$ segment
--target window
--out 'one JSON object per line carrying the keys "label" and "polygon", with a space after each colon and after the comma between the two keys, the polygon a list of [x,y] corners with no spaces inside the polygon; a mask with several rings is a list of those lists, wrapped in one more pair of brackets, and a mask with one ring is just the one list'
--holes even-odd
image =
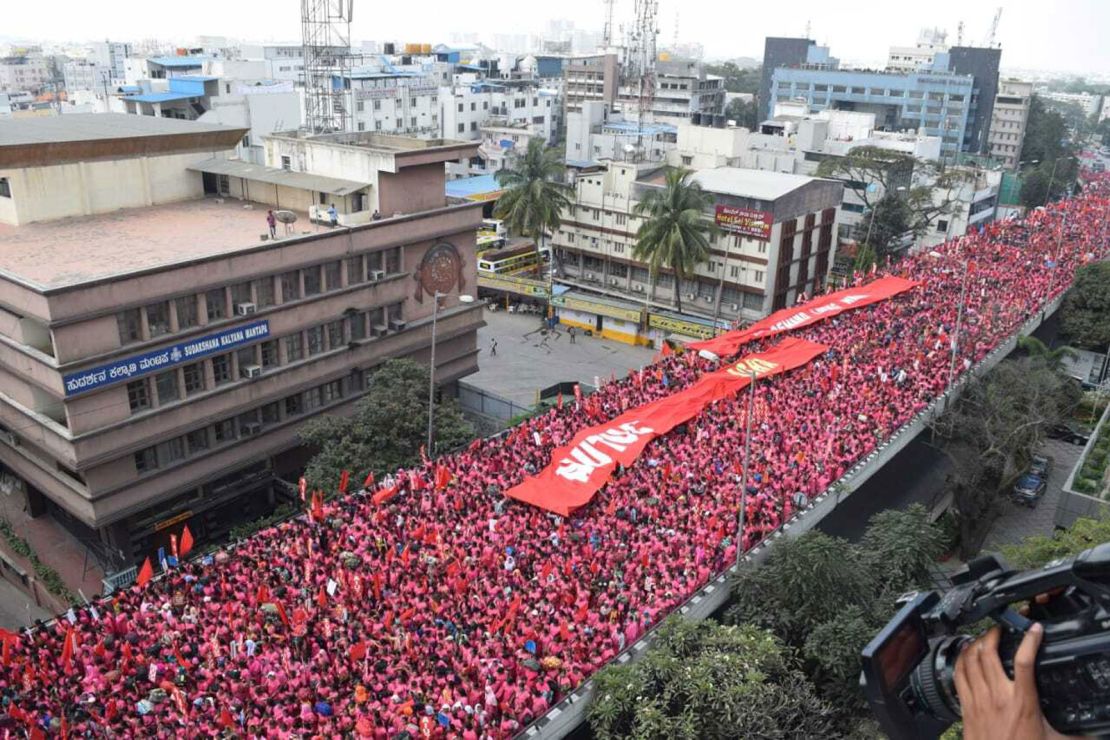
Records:
{"label": "window", "polygon": [[149,447],[136,452],[134,456],[136,470],[141,473],[155,469],[158,467],[156,451],[154,447]]}
{"label": "window", "polygon": [[381,100],[376,98],[373,102],[373,110],[376,111],[380,111],[381,107]]}
{"label": "window", "polygon": [[263,369],[268,369],[278,365],[278,344],[276,339],[264,342],[260,345],[261,365]]}
{"label": "window", "polygon": [[192,455],[208,449],[209,447],[208,428],[207,427],[189,432],[185,436],[188,454]]}
{"label": "window", "polygon": [[258,419],[258,410],[256,409],[238,415],[237,420],[240,436],[251,436],[259,432],[260,426]]}
{"label": "window", "polygon": [[255,281],[254,287],[255,291],[255,300],[256,304],[259,308],[263,308],[275,305],[276,302],[275,297],[273,277],[267,277]]}
{"label": "window", "polygon": [[281,155],[281,165],[282,169],[287,170],[291,170],[291,157],[287,155]]}
{"label": "window", "polygon": [[477,131],[477,122],[471,122],[470,125],[470,131]]}
{"label": "window", "polygon": [[264,405],[261,409],[261,417],[263,425],[272,425],[280,422],[280,405],[278,401]]}
{"label": "window", "polygon": [[316,295],[321,292],[321,272],[319,264],[303,270],[303,288],[305,297]]}
{"label": "window", "polygon": [[150,339],[170,333],[169,308],[168,300],[156,303],[145,306]]}
{"label": "window", "polygon": [[459,123],[457,129],[458,129],[458,133],[465,133],[466,128],[464,123]]}
{"label": "window", "polygon": [[463,112],[464,110],[464,104],[460,102],[459,104],[458,102],[458,112]]}
{"label": "window", "polygon": [[402,247],[393,247],[384,251],[384,269],[387,274],[396,274],[402,271],[401,263],[402,259]]}
{"label": "window", "polygon": [[322,391],[321,387],[316,387],[308,390],[304,393],[304,407],[307,412],[321,407],[323,403]]}
{"label": "window", "polygon": [[331,262],[325,263],[324,267],[325,283],[325,289],[328,291],[333,291],[341,288],[341,262],[337,260]]}
{"label": "window", "polygon": [[764,281],[765,275],[764,271],[759,270],[755,270],[753,276],[755,283],[761,283]]}
{"label": "window", "polygon": [[343,320],[336,320],[326,324],[326,329],[328,345],[329,349],[339,349],[344,343]]}
{"label": "window", "polygon": [[179,395],[177,374],[177,370],[170,370],[159,374],[155,376],[155,383],[159,404],[167,404],[179,400]]}
{"label": "window", "polygon": [[158,463],[159,467],[168,465],[181,460],[185,458],[185,446],[183,437],[176,437],[156,445]]}
{"label": "window", "polygon": [[740,271],[739,266],[733,265],[729,269],[730,278],[738,278]]}
{"label": "window", "polygon": [[471,112],[476,111],[476,104],[475,102],[471,102],[470,107]]}
{"label": "window", "polygon": [[361,283],[366,281],[366,274],[363,269],[362,265],[363,257],[361,256],[347,258],[347,280],[349,285]]}
{"label": "window", "polygon": [[240,378],[244,378],[248,377],[248,368],[257,364],[256,359],[256,347],[252,346],[237,350],[236,355]]}
{"label": "window", "polygon": [[302,397],[298,394],[293,396],[287,397],[284,402],[285,404],[285,413],[287,417],[299,415],[304,413],[304,405]]}
{"label": "window", "polygon": [[141,379],[127,383],[127,390],[129,405],[131,411],[139,411],[150,407],[150,398],[146,379]]}
{"label": "window", "polygon": [[936,233],[946,233],[948,229],[948,220],[939,219],[936,224]]}
{"label": "window", "polygon": [[185,365],[183,369],[185,395],[189,396],[199,391],[203,391],[205,387],[204,374],[204,369],[201,362]]}
{"label": "window", "polygon": [[298,333],[284,338],[286,362],[291,362],[301,360],[304,354],[303,349],[303,340],[302,335]]}
{"label": "window", "polygon": [[213,429],[214,433],[214,437],[216,444],[221,444],[236,440],[235,427],[233,419],[225,419],[215,424]]}
{"label": "window", "polygon": [[324,351],[324,333],[322,325],[307,329],[307,352],[309,357],[319,354]]}
{"label": "window", "polygon": [[376,119],[375,124],[375,131],[381,131],[382,129],[382,121]]}
{"label": "window", "polygon": [[177,320],[177,326],[179,331],[194,327],[198,324],[197,307],[197,299],[196,295],[187,295],[175,299],[175,305]]}
{"label": "window", "polygon": [[141,315],[139,309],[128,309],[117,314],[117,321],[121,344],[128,344],[142,340],[141,323]]}
{"label": "window", "polygon": [[417,126],[417,117],[413,116],[410,119],[410,126],[414,128]]}
{"label": "window", "polygon": [[236,311],[239,304],[252,302],[251,282],[243,282],[231,286],[231,298],[232,304]]}
{"label": "window", "polygon": [[230,354],[223,354],[212,358],[213,373],[216,385],[220,385],[231,381],[231,358]]}
{"label": "window", "polygon": [[322,387],[323,401],[326,404],[334,403],[342,398],[342,381],[337,380],[327,383]]}
{"label": "window", "polygon": [[224,288],[217,288],[206,292],[205,297],[209,323],[215,320],[227,318],[226,291]]}
{"label": "window", "polygon": [[349,320],[350,326],[350,337],[352,341],[364,340],[367,336],[366,325],[367,314],[363,313],[358,313],[351,315]]}
{"label": "window", "polygon": [[12,198],[11,194],[10,183],[8,178],[0,178],[0,197]]}
{"label": "window", "polygon": [[280,276],[283,302],[287,302],[301,298],[299,273],[295,270],[284,273]]}

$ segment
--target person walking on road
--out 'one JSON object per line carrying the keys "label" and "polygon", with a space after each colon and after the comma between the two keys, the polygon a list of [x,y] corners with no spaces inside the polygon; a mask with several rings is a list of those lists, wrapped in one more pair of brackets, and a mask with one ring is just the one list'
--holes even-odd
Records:
{"label": "person walking on road", "polygon": [[568,331],[569,339],[570,344],[574,344],[576,335],[575,327],[571,326],[572,327],[568,327]]}
{"label": "person walking on road", "polygon": [[497,346],[497,341],[495,338],[491,338],[490,353],[491,357],[496,356]]}
{"label": "person walking on road", "polygon": [[268,210],[266,221],[268,226],[271,239],[276,238],[276,218],[274,214],[273,210]]}

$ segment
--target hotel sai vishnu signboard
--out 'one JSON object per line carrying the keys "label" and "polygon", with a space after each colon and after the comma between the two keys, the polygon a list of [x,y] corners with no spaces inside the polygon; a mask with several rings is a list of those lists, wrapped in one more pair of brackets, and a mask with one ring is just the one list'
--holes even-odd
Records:
{"label": "hotel sai vishnu signboard", "polygon": [[715,220],[718,227],[725,231],[769,242],[773,221],[773,213],[766,211],[718,204],[716,207]]}

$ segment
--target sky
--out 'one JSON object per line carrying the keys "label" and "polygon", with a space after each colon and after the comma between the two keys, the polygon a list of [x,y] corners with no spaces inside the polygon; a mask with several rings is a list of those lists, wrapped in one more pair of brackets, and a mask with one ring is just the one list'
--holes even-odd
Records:
{"label": "sky", "polygon": [[[949,29],[949,43],[954,43],[958,22],[965,21],[964,43],[980,43],[985,39],[997,7],[1003,7],[997,38],[1003,48],[1002,68],[1050,70],[1110,76],[1110,45],[1104,41],[1110,25],[1110,0],[997,0],[983,3],[966,0],[929,0],[922,2],[799,0],[754,3],[740,0],[659,0],[660,48],[672,41],[677,17],[679,42],[702,42],[708,59],[744,56],[761,58],[764,36],[803,36],[808,20],[817,43],[831,45],[833,55],[852,61],[883,61],[889,45],[913,45],[921,27]],[[294,41],[300,38],[300,0],[191,0],[187,3],[152,3],[147,0],[52,0],[47,9],[34,3],[5,2],[0,36],[8,39],[77,42],[108,38],[115,40],[163,39],[186,42],[201,34],[226,36],[249,41]],[[352,40],[391,40],[403,42],[447,43],[452,32],[542,33],[551,19],[571,19],[577,28],[600,31],[604,10],[603,0],[561,0],[557,3],[521,2],[489,6],[456,0],[425,0],[419,3],[355,0]],[[615,0],[615,23],[631,21],[634,0]]]}

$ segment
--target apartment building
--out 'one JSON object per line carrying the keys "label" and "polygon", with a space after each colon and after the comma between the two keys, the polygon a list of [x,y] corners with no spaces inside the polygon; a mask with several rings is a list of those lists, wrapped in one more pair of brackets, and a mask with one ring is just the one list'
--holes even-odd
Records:
{"label": "apartment building", "polygon": [[440,87],[434,80],[412,73],[395,70],[388,71],[354,72],[349,75],[351,109],[353,125],[356,131],[422,136],[437,138],[442,135],[440,96]]}
{"label": "apartment building", "polygon": [[1001,80],[995,100],[989,135],[990,156],[1008,169],[1016,170],[1020,162],[1033,91],[1032,83],[1015,80]]}
{"label": "apartment building", "polygon": [[[305,461],[296,436],[301,423],[325,413],[344,414],[365,391],[372,369],[389,357],[407,357],[428,363],[434,293],[446,294],[438,313],[435,378],[450,393],[453,381],[477,369],[476,329],[481,325],[481,306],[458,301],[476,285],[474,241],[482,204],[446,205],[443,163],[476,149],[473,143],[371,135],[277,136],[267,143],[275,168],[226,159],[246,130],[150,117],[105,114],[64,116],[43,121],[0,120],[0,476],[31,515],[52,517],[96,548],[107,570],[133,563],[167,541],[185,522],[200,540],[224,534],[232,523],[270,510]],[[310,223],[309,205],[334,201],[345,210],[339,229]],[[297,220],[271,238],[265,220],[267,208],[279,208]],[[220,175],[220,162],[234,168]]]}
{"label": "apartment building", "polygon": [[576,174],[574,205],[563,215],[562,224],[551,240],[562,275],[555,279],[573,290],[552,300],[559,309],[560,320],[624,342],[652,344],[673,333],[685,337],[712,336],[716,328],[758,319],[795,301],[800,294],[812,295],[824,285],[835,251],[837,211],[843,192],[842,183],[796,175],[728,167],[697,170],[690,178],[713,196],[715,205],[705,216],[720,227],[711,240],[711,256],[679,285],[673,273],[663,269],[652,284],[646,263],[633,259],[632,249],[641,220],[634,211],[646,191],[662,187],[669,168],[656,163],[605,162]]}
{"label": "apartment building", "polygon": [[661,123],[679,123],[707,119],[711,121],[718,117],[723,120],[725,97],[724,81],[722,77],[706,74],[703,63],[693,60],[658,60],[655,66],[654,90],[647,110],[641,111],[640,87],[637,80],[629,80],[620,85],[618,95],[620,109],[626,118]]}
{"label": "apartment building", "polygon": [[585,101],[596,101],[607,103],[612,108],[617,100],[620,67],[617,55],[612,53],[607,53],[568,58],[564,66],[564,104],[566,114],[581,111],[581,104]]}
{"label": "apartment building", "polygon": [[28,53],[19,55],[0,58],[0,91],[13,92],[19,92],[24,91],[37,92],[50,80],[50,72],[46,59],[39,53]]}

